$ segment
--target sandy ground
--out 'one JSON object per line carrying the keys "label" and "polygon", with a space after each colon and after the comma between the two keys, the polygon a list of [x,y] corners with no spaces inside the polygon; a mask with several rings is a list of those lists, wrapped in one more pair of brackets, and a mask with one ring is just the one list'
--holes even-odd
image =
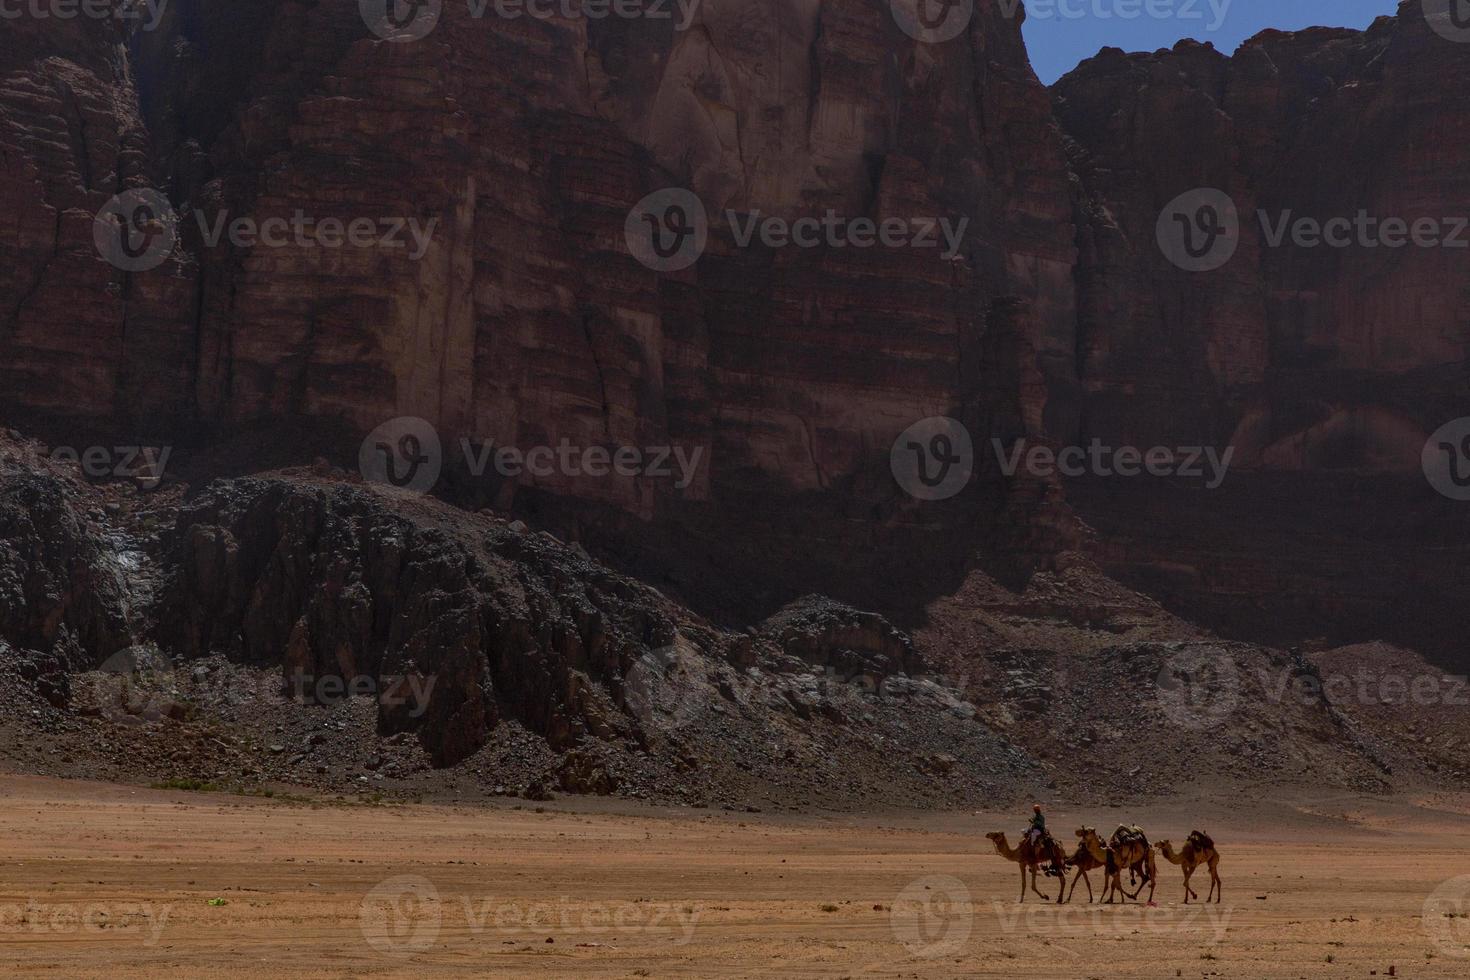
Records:
{"label": "sandy ground", "polygon": [[661,977],[1465,977],[1470,972],[1470,802],[1463,799],[1286,801],[1199,802],[1138,812],[1053,813],[1054,828],[1137,819],[1157,838],[1181,839],[1195,823],[1214,833],[1222,851],[1223,904],[1183,907],[1180,869],[1163,865],[1156,907],[1087,905],[1085,885],[1068,907],[1017,902],[1017,868],[981,848],[985,830],[1017,828],[1020,816],[906,815],[781,818],[707,811],[637,812],[601,801],[559,800],[537,809],[319,805],[20,777],[0,777],[0,972],[31,977],[490,975],[494,976]]}

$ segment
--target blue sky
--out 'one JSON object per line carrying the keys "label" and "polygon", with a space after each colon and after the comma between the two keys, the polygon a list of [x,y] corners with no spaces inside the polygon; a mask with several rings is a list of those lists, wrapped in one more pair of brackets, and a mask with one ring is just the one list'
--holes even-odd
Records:
{"label": "blue sky", "polygon": [[[1033,65],[1042,82],[1049,84],[1106,45],[1130,51],[1149,51],[1172,46],[1182,36],[1211,41],[1224,53],[1232,53],[1241,42],[1267,27],[1290,30],[1311,26],[1366,27],[1378,15],[1395,13],[1398,0],[1024,0],[1028,12],[1024,30]],[[1168,16],[1143,15],[1127,20],[1117,14],[1153,10]]]}

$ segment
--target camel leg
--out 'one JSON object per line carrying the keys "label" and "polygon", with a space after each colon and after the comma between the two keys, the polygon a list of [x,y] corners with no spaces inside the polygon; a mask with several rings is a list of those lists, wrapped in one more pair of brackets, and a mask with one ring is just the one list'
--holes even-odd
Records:
{"label": "camel leg", "polygon": [[1223,888],[1214,863],[1209,866],[1211,877],[1211,885],[1210,894],[1215,896],[1215,901],[1218,905],[1223,892]]}
{"label": "camel leg", "polygon": [[1192,873],[1192,869],[1184,871],[1184,879],[1185,899],[1184,904],[1189,904],[1191,896],[1197,899],[1197,895],[1192,889],[1190,885],[1190,880]]}
{"label": "camel leg", "polygon": [[1126,896],[1131,900],[1136,901],[1143,888],[1148,882],[1146,876],[1143,881],[1139,882],[1138,887],[1131,893]]}
{"label": "camel leg", "polygon": [[1087,873],[1083,870],[1080,867],[1072,882],[1067,901],[1070,903],[1075,892],[1076,885],[1081,881],[1085,881],[1088,887],[1089,905],[1093,900],[1093,893]]}
{"label": "camel leg", "polygon": [[1026,888],[1026,869],[1024,865],[1019,865],[1021,880],[1021,886],[1019,902],[1024,904],[1024,899]]}
{"label": "camel leg", "polygon": [[1049,901],[1049,896],[1039,891],[1036,880],[1037,870],[1034,866],[1030,871],[1031,879],[1031,887],[1032,891],[1043,899],[1043,901]]}

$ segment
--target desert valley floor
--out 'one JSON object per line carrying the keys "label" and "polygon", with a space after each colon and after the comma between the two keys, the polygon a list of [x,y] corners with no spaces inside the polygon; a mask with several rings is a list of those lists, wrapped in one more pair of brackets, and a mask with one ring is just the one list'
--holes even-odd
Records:
{"label": "desert valley floor", "polygon": [[1161,863],[1157,907],[1088,905],[1084,885],[1070,905],[1016,904],[1017,868],[989,851],[984,832],[1019,829],[1017,814],[765,815],[688,809],[654,810],[590,799],[482,806],[348,804],[286,795],[267,799],[6,775],[0,778],[0,973],[33,977],[300,976],[767,977],[1184,977],[1188,978],[1463,977],[1470,968],[1470,929],[1455,911],[1469,889],[1470,797],[1190,800],[1136,811],[1055,812],[1054,828],[1137,820],[1156,838],[1180,839],[1195,825],[1206,827],[1220,844],[1223,903],[1183,906],[1180,869]]}

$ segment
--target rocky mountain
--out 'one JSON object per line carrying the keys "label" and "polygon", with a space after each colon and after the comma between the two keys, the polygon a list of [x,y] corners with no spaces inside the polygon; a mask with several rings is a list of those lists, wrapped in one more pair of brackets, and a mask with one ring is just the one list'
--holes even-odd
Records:
{"label": "rocky mountain", "polygon": [[[385,3],[184,0],[112,18],[7,20],[0,81],[0,413],[49,447],[163,447],[173,457],[155,505],[113,500],[168,527],[122,524],[89,540],[65,501],[86,485],[45,487],[31,454],[5,485],[0,634],[53,710],[71,710],[70,675],[140,646],[188,663],[221,656],[234,669],[449,678],[430,716],[376,718],[382,735],[414,736],[432,763],[464,762],[511,725],[563,753],[588,738],[633,741],[626,677],[642,657],[687,636],[740,703],[761,662],[850,668],[876,656],[905,678],[942,672],[1010,683],[976,655],[1026,665],[1113,648],[1143,678],[1177,645],[1233,639],[1275,664],[1286,647],[1389,642],[1456,667],[1469,516],[1419,472],[1426,437],[1465,410],[1470,303],[1456,247],[1307,247],[1288,230],[1296,219],[1470,217],[1464,87],[1470,57],[1411,0],[1366,31],[1264,32],[1230,56],[1191,42],[1148,55],[1105,50],[1047,91],[1032,74],[1011,3],[985,0],[942,42],[881,0],[695,6],[664,18],[504,17],[495,3],[431,2],[390,18]],[[1093,445],[1233,450],[1224,482],[1006,472],[1008,452]],[[900,435],[938,415],[963,423],[973,475],[957,495],[935,500],[895,479],[898,456],[955,445]],[[433,440],[432,500],[371,501],[355,479],[377,452],[418,453]],[[684,469],[484,468],[498,448],[660,452]],[[1170,249],[1174,218],[1202,234],[1207,216],[1237,221],[1199,257]],[[854,247],[857,223],[932,237],[932,247]],[[1010,713],[981,735],[974,760],[1000,759]],[[647,218],[657,242],[702,245],[697,256],[638,245]],[[811,248],[785,245],[802,218],[817,237]],[[927,760],[939,735],[910,739]]]}

